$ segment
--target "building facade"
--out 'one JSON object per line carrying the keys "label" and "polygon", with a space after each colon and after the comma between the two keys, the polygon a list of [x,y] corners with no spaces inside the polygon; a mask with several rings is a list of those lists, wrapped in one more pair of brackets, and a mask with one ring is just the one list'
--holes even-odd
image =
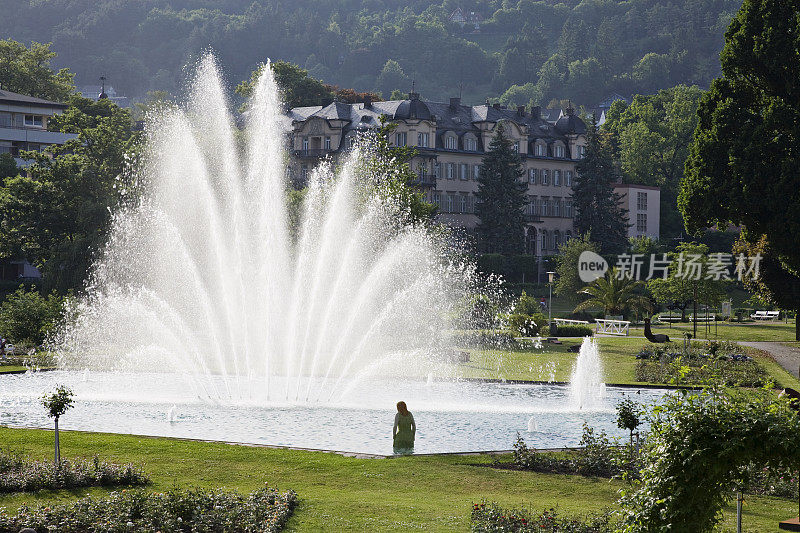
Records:
{"label": "building facade", "polygon": [[627,215],[629,225],[628,232],[628,237],[640,237],[645,236],[658,240],[660,232],[660,188],[653,186],[620,183],[614,185],[614,192],[620,195],[620,202]]}
{"label": "building facade", "polygon": [[69,140],[78,137],[74,134],[48,131],[48,121],[53,115],[61,114],[68,105],[14,93],[0,89],[0,153],[11,153],[15,158],[18,166],[23,167],[31,163],[19,158],[20,150],[41,151],[54,144],[63,144]]}
{"label": "building facade", "polygon": [[290,109],[292,162],[290,170],[296,180],[302,183],[321,158],[335,158],[353,146],[360,132],[377,129],[382,114],[397,125],[391,141],[394,145],[414,147],[416,154],[411,163],[419,177],[418,184],[425,189],[428,200],[439,206],[439,219],[446,223],[470,232],[479,224],[475,209],[478,175],[482,160],[499,123],[503,122],[506,135],[511,139],[522,160],[529,201],[526,211],[526,253],[542,256],[556,253],[558,245],[573,236],[572,183],[577,162],[583,157],[586,144],[586,125],[570,108],[553,121],[544,120],[538,107],[509,109],[499,105],[462,106],[459,98],[451,98],[449,103],[423,101],[414,93],[406,100],[349,104],[334,102],[327,106],[303,107]]}

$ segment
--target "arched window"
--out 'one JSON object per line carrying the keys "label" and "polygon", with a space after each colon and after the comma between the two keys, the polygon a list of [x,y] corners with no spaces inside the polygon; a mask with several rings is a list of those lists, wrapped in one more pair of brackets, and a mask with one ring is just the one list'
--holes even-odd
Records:
{"label": "arched window", "polygon": [[548,234],[547,230],[543,229],[540,231],[541,237],[540,239],[541,243],[541,249],[544,250],[548,249]]}

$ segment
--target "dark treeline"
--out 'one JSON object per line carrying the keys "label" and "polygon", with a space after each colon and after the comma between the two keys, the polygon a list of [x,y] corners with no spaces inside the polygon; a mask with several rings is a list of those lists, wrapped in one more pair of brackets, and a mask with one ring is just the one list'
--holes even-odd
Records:
{"label": "dark treeline", "polygon": [[[442,99],[455,95],[462,83],[464,100],[475,102],[494,96],[509,104],[547,104],[552,98],[567,98],[590,106],[612,91],[624,94],[649,93],[681,83],[707,86],[719,73],[718,54],[722,47],[724,31],[741,2],[737,0],[629,0],[547,1],[445,0],[441,4],[390,0],[64,0],[5,2],[12,15],[0,17],[0,36],[26,42],[52,42],[59,66],[67,66],[77,74],[76,84],[96,84],[99,76],[105,74],[120,92],[137,98],[152,90],[178,91],[187,66],[204,50],[214,50],[234,85],[267,58],[291,61],[309,70],[310,75],[329,83],[362,91],[379,91],[387,99],[393,90],[409,91],[412,79],[424,97]],[[474,11],[483,19],[478,34],[469,23],[463,28],[448,18],[459,7],[468,15]]]}

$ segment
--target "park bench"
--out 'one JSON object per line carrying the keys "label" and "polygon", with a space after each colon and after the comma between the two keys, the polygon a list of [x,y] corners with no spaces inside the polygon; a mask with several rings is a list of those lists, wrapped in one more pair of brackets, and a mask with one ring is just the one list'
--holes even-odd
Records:
{"label": "park bench", "polygon": [[779,320],[780,311],[756,311],[755,313],[750,315],[751,318],[757,320]]}
{"label": "park bench", "polygon": [[671,315],[663,316],[665,315],[660,315],[656,318],[661,322],[677,322],[681,320],[681,316],[677,315]]}

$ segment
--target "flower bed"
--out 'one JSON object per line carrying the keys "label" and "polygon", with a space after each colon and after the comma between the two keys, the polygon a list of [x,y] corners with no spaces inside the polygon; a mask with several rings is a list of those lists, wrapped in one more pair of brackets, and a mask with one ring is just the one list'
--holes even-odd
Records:
{"label": "flower bed", "polygon": [[16,515],[10,516],[0,509],[0,533],[15,533],[26,527],[41,531],[56,531],[60,533],[99,532],[123,532],[150,533],[154,531],[189,531],[198,533],[223,531],[232,533],[245,532],[273,532],[280,531],[291,514],[296,503],[296,495],[292,490],[281,494],[277,490],[264,487],[245,496],[237,493],[211,490],[173,490],[166,493],[154,493],[138,489],[129,491],[113,492],[102,498],[86,497],[72,503],[49,506],[41,505],[35,508],[21,507]]}
{"label": "flower bed", "polygon": [[36,461],[0,450],[0,493],[40,490],[45,489],[68,489],[82,487],[123,485],[130,486],[146,484],[150,481],[141,468],[132,464],[120,465],[101,461],[96,457],[90,461],[79,460],[73,461],[62,461],[60,467],[49,461]]}
{"label": "flower bed", "polygon": [[552,508],[540,512],[517,509],[505,509],[500,507],[495,503],[483,503],[473,505],[471,520],[471,529],[473,533],[506,532],[587,533],[602,533],[615,531],[610,519],[610,513],[589,516],[585,518],[563,517],[559,515],[556,509]]}

